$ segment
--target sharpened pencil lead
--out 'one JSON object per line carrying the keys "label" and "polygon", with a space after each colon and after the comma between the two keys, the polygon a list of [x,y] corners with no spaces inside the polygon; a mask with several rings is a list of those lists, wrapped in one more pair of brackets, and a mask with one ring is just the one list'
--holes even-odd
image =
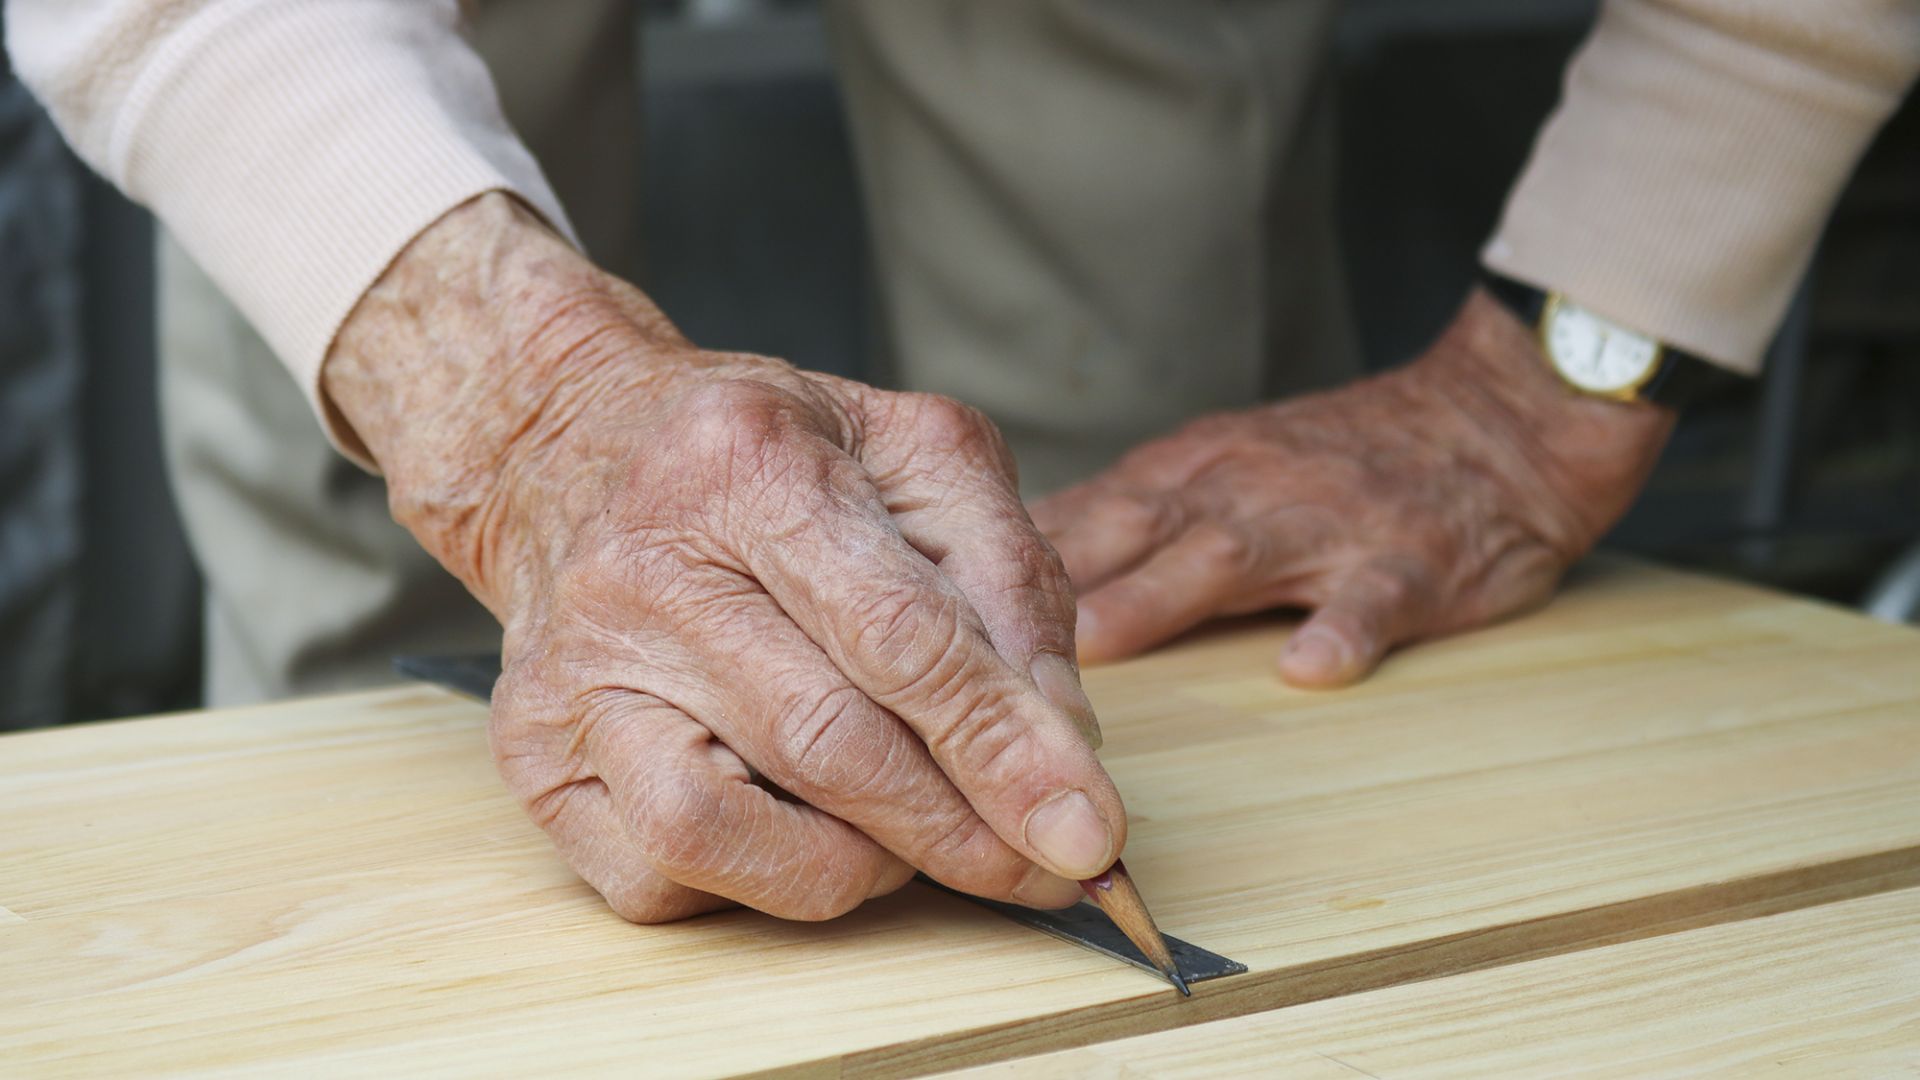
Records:
{"label": "sharpened pencil lead", "polygon": [[1122,862],[1117,861],[1104,874],[1079,882],[1087,895],[1099,906],[1151,964],[1184,996],[1191,997],[1191,991],[1180,974],[1164,938]]}

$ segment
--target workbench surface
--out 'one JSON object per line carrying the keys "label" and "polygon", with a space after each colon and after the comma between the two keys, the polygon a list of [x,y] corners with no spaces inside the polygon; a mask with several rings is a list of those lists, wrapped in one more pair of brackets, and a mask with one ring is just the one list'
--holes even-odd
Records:
{"label": "workbench surface", "polygon": [[1910,1077],[1920,1074],[1920,889],[1903,890],[1353,995],[950,1073],[954,1080],[1026,1080],[1119,1076],[1176,1080],[1248,1075],[1323,1080],[1418,1078],[1426,1080],[1482,1080],[1489,1077],[1616,1077],[1713,1076],[1821,1080],[1850,1077]]}
{"label": "workbench surface", "polygon": [[0,737],[0,1072],[537,1073],[587,1069],[679,1076],[790,1069],[817,1076],[931,1072],[1233,1017],[1353,992],[1920,885],[1920,634],[1777,594],[1642,566],[1600,562],[1581,569],[1550,608],[1500,627],[1403,652],[1363,687],[1328,694],[1289,690],[1271,675],[1284,625],[1241,623],[1087,676],[1107,736],[1103,754],[1132,813],[1127,861],[1166,930],[1249,964],[1250,973],[1202,984],[1187,1002],[1152,978],[916,884],[831,924],[797,925],[736,911],[657,928],[622,923],[568,872],[493,776],[480,705],[427,686]]}

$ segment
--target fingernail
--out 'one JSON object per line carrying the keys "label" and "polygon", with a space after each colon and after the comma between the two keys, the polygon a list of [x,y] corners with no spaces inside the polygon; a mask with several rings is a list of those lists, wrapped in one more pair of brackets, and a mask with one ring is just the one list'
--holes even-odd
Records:
{"label": "fingernail", "polygon": [[1084,893],[1077,882],[1056,875],[1039,866],[1033,866],[1013,891],[1013,896],[1023,904],[1042,909],[1058,909],[1070,906],[1078,901]]}
{"label": "fingernail", "polygon": [[1054,797],[1033,810],[1026,820],[1025,835],[1028,843],[1061,874],[1078,880],[1093,876],[1110,866],[1113,855],[1113,836],[1111,830],[1085,794],[1077,790],[1069,790]]}
{"label": "fingernail", "polygon": [[1352,650],[1344,639],[1335,634],[1320,630],[1306,630],[1295,634],[1288,642],[1283,652],[1283,660],[1287,667],[1297,672],[1308,672],[1324,677],[1336,677],[1345,674],[1353,664]]}
{"label": "fingernail", "polygon": [[1097,749],[1103,744],[1103,736],[1091,702],[1083,690],[1077,669],[1069,659],[1057,653],[1044,652],[1035,656],[1030,665],[1030,674],[1041,693],[1052,703],[1068,715],[1089,745]]}
{"label": "fingernail", "polygon": [[1088,607],[1083,604],[1076,607],[1076,642],[1085,642],[1095,637],[1098,632],[1099,619]]}

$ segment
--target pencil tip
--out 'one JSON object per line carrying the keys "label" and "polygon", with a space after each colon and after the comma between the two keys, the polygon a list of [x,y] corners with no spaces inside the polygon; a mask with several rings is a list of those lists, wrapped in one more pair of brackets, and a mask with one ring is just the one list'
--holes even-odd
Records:
{"label": "pencil tip", "polygon": [[1185,996],[1191,997],[1190,989],[1179,972],[1166,939],[1159,930],[1124,865],[1117,860],[1109,870],[1096,878],[1081,882],[1083,888],[1123,933],[1139,950],[1150,966],[1158,971]]}
{"label": "pencil tip", "polygon": [[1166,973],[1172,983],[1184,997],[1191,997],[1192,995],[1189,986],[1177,970],[1173,970]]}

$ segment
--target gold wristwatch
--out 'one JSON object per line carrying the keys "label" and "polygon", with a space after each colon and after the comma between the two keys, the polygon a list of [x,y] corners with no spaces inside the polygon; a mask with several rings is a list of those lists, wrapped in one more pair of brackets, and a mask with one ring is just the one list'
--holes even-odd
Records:
{"label": "gold wristwatch", "polygon": [[1543,358],[1561,380],[1582,395],[1626,402],[1651,402],[1678,409],[1741,384],[1742,377],[1706,360],[1631,329],[1578,305],[1561,293],[1544,291],[1492,272],[1483,273],[1483,286],[1526,324],[1536,329]]}

